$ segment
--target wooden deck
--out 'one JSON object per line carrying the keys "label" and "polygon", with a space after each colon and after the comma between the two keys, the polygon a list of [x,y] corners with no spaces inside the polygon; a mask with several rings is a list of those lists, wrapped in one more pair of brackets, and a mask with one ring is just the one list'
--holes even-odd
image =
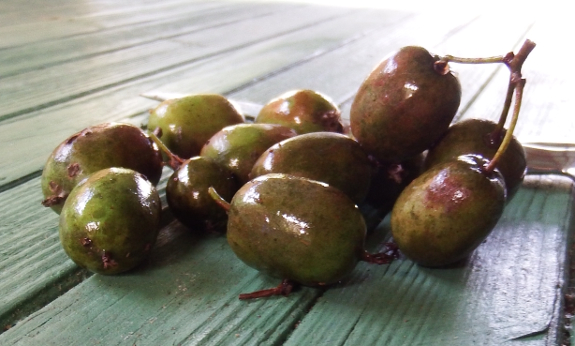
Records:
{"label": "wooden deck", "polygon": [[[426,6],[425,10],[356,6],[327,6],[284,1],[83,0],[26,1],[1,0],[0,5],[0,247],[0,345],[443,345],[570,345],[575,279],[569,277],[574,205],[574,181],[561,175],[529,175],[492,234],[463,265],[446,269],[425,269],[404,258],[382,266],[360,264],[346,281],[328,289],[300,288],[289,296],[240,302],[238,294],[278,285],[275,281],[242,264],[230,250],[224,236],[196,236],[167,215],[151,259],[135,270],[119,276],[94,275],[74,265],[61,248],[58,236],[58,215],[41,205],[40,174],[48,155],[63,139],[87,126],[114,120],[145,125],[148,111],[158,103],[140,96],[144,92],[157,91],[181,93],[217,92],[238,100],[263,103],[288,90],[308,87],[329,95],[340,105],[346,118],[355,92],[369,71],[389,53],[405,45],[420,45],[436,53],[475,57],[499,55],[518,48],[527,37],[538,44],[522,68],[527,84],[516,136],[523,142],[575,142],[572,49],[564,38],[575,26],[566,8],[525,5],[513,9],[504,7],[460,9],[455,3]],[[476,117],[498,119],[507,86],[508,70],[497,65],[455,65],[464,92],[457,120]],[[377,250],[389,236],[389,223],[385,219],[368,240],[369,250]],[[161,194],[171,170],[165,168]]]}

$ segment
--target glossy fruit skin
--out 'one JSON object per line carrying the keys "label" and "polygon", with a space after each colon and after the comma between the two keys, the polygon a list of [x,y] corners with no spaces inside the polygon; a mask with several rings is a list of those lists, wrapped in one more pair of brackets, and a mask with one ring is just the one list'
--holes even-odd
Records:
{"label": "glossy fruit skin", "polygon": [[208,139],[223,128],[227,126],[244,122],[244,118],[240,113],[224,96],[216,94],[197,94],[176,99],[166,100],[150,111],[147,130],[152,131],[159,127],[161,131],[160,139],[172,152],[182,158],[187,159],[199,155],[201,149]]}
{"label": "glossy fruit skin", "polygon": [[208,188],[212,187],[226,200],[231,200],[235,193],[240,187],[233,173],[226,168],[205,157],[196,156],[186,161],[176,170],[168,180],[166,188],[166,197],[170,209],[177,219],[192,230],[197,232],[208,231],[224,231],[227,223],[227,213],[208,195]]}
{"label": "glossy fruit skin", "polygon": [[249,174],[260,155],[273,145],[286,139],[296,136],[298,134],[292,129],[281,125],[273,124],[261,124],[251,123],[249,124],[239,124],[226,127],[211,137],[202,149],[200,155],[209,158],[218,163],[226,167],[234,173],[240,184],[244,184],[250,180]]}
{"label": "glossy fruit skin", "polygon": [[268,102],[261,110],[255,120],[256,123],[267,123],[284,125],[293,129],[299,134],[323,131],[343,133],[343,125],[341,121],[341,112],[335,103],[326,96],[313,90],[304,89],[302,90],[295,90],[287,92]]}
{"label": "glossy fruit skin", "polygon": [[487,176],[480,168],[486,160],[472,156],[463,156],[456,160],[437,165],[426,171],[405,188],[395,203],[391,216],[391,229],[394,240],[402,253],[414,261],[424,266],[436,267],[451,264],[469,255],[490,233],[502,214],[505,203],[505,188],[502,176],[496,171]]}
{"label": "glossy fruit skin", "polygon": [[330,132],[314,132],[293,137],[278,143],[266,150],[255,163],[250,174],[251,178],[271,173],[284,173],[319,181],[326,183],[343,191],[357,204],[362,202],[366,197],[370,184],[373,167],[367,155],[357,142],[342,134]]}
{"label": "glossy fruit skin", "polygon": [[304,285],[313,286],[333,284],[341,280],[352,271],[364,251],[365,225],[363,218],[355,205],[343,192],[326,184],[304,178],[280,174],[269,174],[257,178],[244,185],[236,194],[232,200],[229,215],[227,237],[230,247],[239,258],[248,265],[277,278],[291,280]]}
{"label": "glossy fruit skin", "polygon": [[72,190],[62,209],[60,216],[59,231],[61,244],[68,256],[78,265],[98,274],[116,274],[132,269],[143,261],[149,254],[156,240],[159,231],[161,207],[161,200],[154,186],[142,175],[132,170],[120,168],[108,168],[95,173]]}
{"label": "glossy fruit skin", "polygon": [[114,167],[121,167],[135,170],[143,174],[152,184],[156,185],[161,177],[163,165],[162,156],[158,148],[143,130],[133,125],[118,123],[106,123],[89,127],[71,136],[60,144],[49,157],[44,167],[41,180],[42,191],[46,199],[55,198],[54,203],[49,205],[55,212],[59,213],[67,196],[76,185],[91,174],[105,168]]}
{"label": "glossy fruit skin", "polygon": [[[493,142],[490,135],[496,128],[497,124],[489,120],[481,119],[467,119],[453,124],[439,141],[428,152],[424,164],[425,170],[440,163],[450,161],[461,155],[472,154],[482,156],[489,159],[493,158],[506,131],[502,131],[501,138],[497,141]],[[513,197],[520,186],[525,176],[527,164],[525,150],[519,141],[514,136],[510,144],[497,166],[504,178],[507,191],[507,197],[508,201]]]}
{"label": "glossy fruit skin", "polygon": [[461,87],[456,77],[449,72],[445,74],[435,71],[434,64],[438,59],[423,48],[415,46],[407,46],[387,58],[372,71],[361,85],[352,104],[350,116],[350,123],[352,134],[368,153],[373,155],[382,162],[401,162],[422,152],[435,143],[447,129],[458,109],[461,97]]}

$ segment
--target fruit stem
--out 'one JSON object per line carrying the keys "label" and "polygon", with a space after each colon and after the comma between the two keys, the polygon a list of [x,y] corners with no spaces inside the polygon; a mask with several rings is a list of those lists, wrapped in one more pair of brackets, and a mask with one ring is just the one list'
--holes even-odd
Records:
{"label": "fruit stem", "polygon": [[239,295],[239,299],[242,300],[252,299],[279,295],[288,296],[291,292],[293,290],[294,284],[293,282],[285,278],[278,286],[274,288],[261,290],[249,293],[241,294]]}
{"label": "fruit stem", "polygon": [[230,203],[228,202],[222,197],[218,194],[216,190],[211,186],[208,189],[208,193],[213,200],[227,212],[230,210]]}
{"label": "fruit stem", "polygon": [[511,142],[513,137],[513,133],[518,119],[522,101],[523,91],[526,80],[522,78],[519,78],[520,74],[513,74],[512,82],[515,86],[515,102],[513,115],[508,129],[502,142],[490,163],[485,168],[484,172],[488,174],[492,173],[504,153]]}
{"label": "fruit stem", "polygon": [[185,160],[170,151],[170,150],[158,137],[157,133],[161,134],[161,128],[156,128],[155,130],[149,133],[149,136],[158,147],[167,155],[169,159],[168,164],[174,171],[178,169],[184,162]]}
{"label": "fruit stem", "polygon": [[511,105],[514,90],[516,86],[514,82],[514,74],[518,73],[521,77],[521,69],[525,60],[530,53],[536,46],[534,42],[527,39],[516,54],[509,53],[511,60],[504,62],[509,69],[511,74],[510,76],[506,98],[504,104],[504,106],[497,125],[491,135],[491,139],[493,142],[497,141],[501,138],[501,134],[504,129],[504,127]]}
{"label": "fruit stem", "polygon": [[505,101],[504,106],[497,125],[493,131],[489,136],[492,143],[500,143],[501,138],[501,134],[504,128],[511,105],[515,87],[515,84],[511,82],[511,76],[509,82]]}

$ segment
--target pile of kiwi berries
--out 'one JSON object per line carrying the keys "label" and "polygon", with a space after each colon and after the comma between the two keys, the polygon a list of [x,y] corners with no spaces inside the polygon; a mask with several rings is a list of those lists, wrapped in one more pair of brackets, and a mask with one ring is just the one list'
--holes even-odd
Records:
{"label": "pile of kiwi berries", "polygon": [[[162,102],[150,112],[147,131],[128,124],[107,123],[85,129],[63,141],[48,158],[42,177],[43,204],[60,214],[60,237],[64,250],[75,263],[99,274],[115,274],[135,268],[151,251],[160,227],[161,202],[156,187],[165,164],[174,170],[165,187],[168,206],[175,218],[194,232],[214,232],[226,235],[231,250],[246,264],[281,280],[277,287],[240,295],[240,299],[289,294],[295,285],[324,286],[342,281],[361,260],[382,265],[398,257],[398,251],[423,266],[444,267],[465,258],[488,236],[523,179],[526,169],[525,152],[513,135],[519,113],[525,80],[520,67],[536,44],[527,40],[516,54],[476,59],[432,55],[423,47],[407,46],[387,57],[365,78],[352,103],[349,126],[343,125],[339,108],[326,96],[311,90],[293,90],[268,102],[254,119],[249,120],[222,95],[198,94]],[[502,63],[510,69],[509,87],[499,122],[475,119],[452,123],[461,101],[461,85],[450,69],[449,63]],[[392,240],[381,253],[372,254],[365,251],[367,213],[379,220],[390,213]],[[508,129],[504,128],[511,108],[513,115]]]}

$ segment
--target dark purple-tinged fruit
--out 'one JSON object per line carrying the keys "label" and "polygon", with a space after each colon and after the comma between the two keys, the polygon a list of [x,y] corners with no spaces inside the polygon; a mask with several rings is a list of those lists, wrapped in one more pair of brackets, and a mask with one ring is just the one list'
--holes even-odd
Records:
{"label": "dark purple-tinged fruit", "polygon": [[409,46],[401,49],[379,64],[368,76],[360,87],[351,107],[350,122],[352,134],[367,152],[383,162],[401,162],[422,152],[435,143],[448,128],[460,104],[461,88],[458,80],[448,69],[446,65],[435,64],[439,60],[422,47]]}
{"label": "dark purple-tinged fruit", "polygon": [[485,173],[485,166],[488,161],[480,157],[468,155],[460,157],[456,160],[436,165],[423,173],[404,189],[394,205],[391,216],[391,229],[394,240],[401,252],[414,261],[425,266],[437,267],[451,264],[469,255],[490,233],[502,214],[506,198],[506,191],[502,175],[496,170],[490,173]]}
{"label": "dark purple-tinged fruit", "polygon": [[243,184],[250,180],[249,174],[260,155],[273,145],[286,139],[298,135],[293,129],[281,125],[273,124],[260,124],[252,123],[250,124],[239,124],[226,127],[211,137],[202,149],[200,155],[209,158],[218,163],[226,167],[236,175],[240,184]]}
{"label": "dark purple-tinged fruit", "polygon": [[159,104],[155,109],[151,110],[147,126],[149,131],[155,131],[157,127],[161,129],[161,140],[173,153],[184,159],[199,155],[201,148],[210,137],[223,128],[227,126],[244,122],[244,118],[234,106],[224,96],[216,94],[198,94],[175,99],[167,100]]}
{"label": "dark purple-tinged fruit", "polygon": [[341,113],[338,107],[326,96],[316,91],[304,89],[305,90],[296,90],[285,93],[267,103],[261,110],[255,120],[256,123],[267,123],[283,125],[292,128],[299,134],[314,132],[325,131],[343,133],[343,125],[341,121]]}
{"label": "dark purple-tinged fruit", "polygon": [[[452,125],[438,143],[434,147],[429,150],[424,164],[426,169],[438,164],[456,159],[458,156],[470,154],[479,155],[489,159],[493,158],[506,132],[504,129],[497,138],[493,138],[493,133],[498,124],[489,120],[479,119],[468,119],[456,123]],[[508,147],[501,158],[498,162],[497,167],[505,179],[505,184],[507,188],[507,199],[512,198],[523,180],[526,172],[526,155],[523,146],[514,136]]]}
{"label": "dark purple-tinged fruit", "polygon": [[227,222],[227,214],[208,194],[208,187],[214,187],[223,198],[230,200],[238,189],[239,185],[233,173],[226,168],[205,157],[197,156],[183,162],[181,166],[174,172],[168,181],[166,189],[166,195],[169,208],[178,220],[193,230],[200,231],[219,231],[224,230]]}
{"label": "dark purple-tinged fruit", "polygon": [[227,237],[230,247],[239,258],[248,265],[277,278],[285,279],[309,286],[320,286],[336,283],[349,274],[364,255],[364,240],[366,232],[364,220],[356,205],[343,192],[326,184],[308,179],[281,174],[269,174],[257,178],[244,185],[232,199],[229,211]]}
{"label": "dark purple-tinged fruit", "polygon": [[254,165],[250,175],[251,178],[271,173],[284,173],[319,181],[326,183],[343,191],[356,203],[362,202],[367,194],[373,169],[371,162],[365,152],[356,141],[342,134],[330,132],[314,132],[287,139],[272,146],[263,153]]}
{"label": "dark purple-tinged fruit", "polygon": [[133,268],[142,262],[149,254],[156,240],[159,230],[161,207],[161,201],[155,188],[143,175],[132,170],[120,168],[109,168],[94,173],[72,190],[62,209],[60,216],[59,232],[62,246],[69,257],[78,265],[96,273],[105,274],[116,274]]}
{"label": "dark purple-tinged fruit", "polygon": [[60,144],[49,157],[44,167],[41,180],[41,186],[45,199],[42,204],[50,207],[59,214],[66,198],[70,192],[81,180],[102,169],[112,167],[121,167],[131,169],[142,173],[152,184],[156,185],[160,179],[163,165],[162,156],[158,148],[151,140],[144,131],[137,127],[129,124],[113,123],[106,123],[89,127],[73,135]]}

